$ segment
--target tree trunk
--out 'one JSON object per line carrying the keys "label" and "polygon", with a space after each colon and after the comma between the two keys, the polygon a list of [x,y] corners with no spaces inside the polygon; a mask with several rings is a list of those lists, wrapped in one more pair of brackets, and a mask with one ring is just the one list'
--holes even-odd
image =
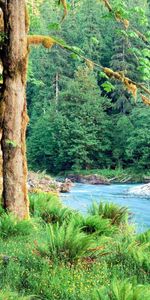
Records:
{"label": "tree trunk", "polygon": [[56,112],[58,112],[58,107],[59,93],[59,76],[57,71],[56,76],[56,88],[55,86],[56,92]]}
{"label": "tree trunk", "polygon": [[5,109],[3,121],[2,146],[3,158],[3,200],[4,208],[12,212],[20,219],[28,218],[29,214],[29,210],[27,190],[27,173],[26,152],[25,139],[28,120],[26,105],[25,91],[26,87],[26,78],[28,54],[27,45],[27,20],[25,4],[25,0],[6,0],[4,7],[4,31],[6,36],[2,52],[3,68],[4,68],[3,77],[4,82],[3,87],[3,101]]}

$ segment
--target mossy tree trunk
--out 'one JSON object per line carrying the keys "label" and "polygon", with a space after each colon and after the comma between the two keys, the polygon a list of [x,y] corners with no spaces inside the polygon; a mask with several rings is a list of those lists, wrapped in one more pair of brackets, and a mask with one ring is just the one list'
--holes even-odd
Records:
{"label": "mossy tree trunk", "polygon": [[26,18],[25,0],[7,0],[3,6],[4,20],[4,26],[5,40],[2,51],[3,70],[4,68],[3,77],[3,92],[2,94],[4,106],[2,142],[3,162],[3,200],[4,208],[12,212],[20,219],[28,218],[29,214],[29,210],[27,190],[27,174],[26,151],[25,140],[26,132],[26,128],[28,121],[25,92],[26,86],[26,78],[28,54],[27,45],[27,33],[28,29]]}

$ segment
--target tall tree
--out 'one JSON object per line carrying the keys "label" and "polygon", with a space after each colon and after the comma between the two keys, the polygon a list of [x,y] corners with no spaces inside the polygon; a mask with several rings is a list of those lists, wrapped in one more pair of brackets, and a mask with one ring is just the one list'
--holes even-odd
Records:
{"label": "tall tree", "polygon": [[3,197],[4,207],[13,212],[20,218],[27,218],[29,213],[29,209],[26,183],[27,179],[26,150],[25,140],[26,128],[28,121],[26,106],[25,92],[26,86],[27,56],[28,58],[27,40],[28,24],[25,0],[9,0],[7,1],[1,1],[1,6],[4,16],[4,41],[1,53],[4,71],[3,74],[3,85],[1,107],[4,106],[3,125],[2,141],[3,161]]}
{"label": "tall tree", "polygon": [[[28,57],[28,48],[30,44],[41,44],[46,48],[51,48],[54,42],[52,38],[40,36],[29,37],[28,35],[29,20],[25,0],[7,0],[9,1],[0,0],[0,7],[3,12],[4,27],[3,38],[0,55],[3,66],[3,82],[1,94],[1,112],[2,134],[2,143],[1,141],[3,156],[3,202],[4,208],[14,213],[20,219],[28,218],[29,214],[29,206],[27,190],[27,174],[26,151],[26,145],[25,141],[26,133],[26,129],[28,121],[25,92],[26,86],[26,81]],[[66,6],[64,2],[64,8],[66,11]]]}
{"label": "tall tree", "polygon": [[[27,176],[25,141],[26,128],[28,120],[26,108],[25,90],[26,86],[26,78],[28,54],[28,48],[30,44],[41,44],[46,48],[50,48],[55,44],[62,45],[63,48],[67,48],[69,51],[73,49],[76,54],[89,63],[90,61],[84,58],[79,50],[80,49],[69,47],[64,43],[50,37],[40,36],[27,36],[28,28],[28,17],[26,11],[26,0],[0,0],[0,8],[2,9],[4,18],[4,27],[3,42],[0,48],[0,54],[3,65],[3,82],[1,94],[1,120],[3,124],[2,146],[3,154],[3,195],[4,207],[13,212],[21,219],[28,217],[29,212],[26,182]],[[113,77],[123,82],[130,92],[134,92],[136,89],[136,84],[128,78],[117,72],[100,66],[100,67],[108,77]],[[129,27],[129,22],[124,17],[120,15],[120,11],[116,11],[112,15],[126,26]],[[94,30],[95,34],[94,39],[89,34],[87,38],[94,42],[98,36],[97,26],[94,26]],[[67,7],[66,0],[60,0],[64,7],[64,14],[65,16]],[[114,1],[117,7],[121,8],[121,1]],[[88,54],[92,56],[90,52],[93,48],[91,43]],[[36,1],[33,1],[32,12],[35,8]],[[97,53],[95,53],[94,58],[98,61]],[[147,103],[150,103],[150,102],[145,96]],[[143,89],[144,89],[142,85],[137,86]],[[102,1],[106,4],[110,1]],[[87,44],[85,39],[83,44]],[[145,38],[142,34],[142,39],[146,39]],[[141,37],[140,33],[137,35]],[[43,1],[39,0],[38,3]],[[99,64],[96,64],[99,68]]]}

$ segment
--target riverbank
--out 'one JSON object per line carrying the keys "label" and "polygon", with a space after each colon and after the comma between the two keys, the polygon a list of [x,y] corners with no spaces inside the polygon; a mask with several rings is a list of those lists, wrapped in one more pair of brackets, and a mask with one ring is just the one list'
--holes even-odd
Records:
{"label": "riverbank", "polygon": [[35,193],[42,192],[49,192],[64,193],[69,192],[72,186],[72,182],[68,179],[67,178],[62,181],[55,180],[54,178],[44,172],[37,172],[29,171],[28,174],[28,180],[27,185],[28,183],[28,188],[29,192]]}
{"label": "riverbank", "polygon": [[[83,215],[62,205],[57,195],[53,193],[33,193],[29,195],[30,201],[30,220],[18,221],[11,215],[6,214],[1,207],[0,214],[0,265],[1,269],[0,300],[25,300],[29,299],[54,300],[95,300],[106,299],[110,300],[125,299],[150,300],[150,264],[149,260],[150,250],[149,246],[150,238],[150,231],[140,234],[135,234],[134,228],[128,224],[129,213],[127,209],[113,204],[106,204],[92,205],[88,215]],[[128,298],[124,297],[128,294]]]}
{"label": "riverbank", "polygon": [[132,169],[121,169],[117,168],[119,169],[100,169],[86,170],[82,170],[66,171],[62,173],[61,174],[61,175],[70,179],[75,182],[84,183],[101,184],[122,183],[149,183],[150,181],[150,171],[136,171]]}

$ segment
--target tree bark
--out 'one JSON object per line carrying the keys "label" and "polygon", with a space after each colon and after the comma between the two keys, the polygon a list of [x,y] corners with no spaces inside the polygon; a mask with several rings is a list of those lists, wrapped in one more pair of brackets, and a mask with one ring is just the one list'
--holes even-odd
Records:
{"label": "tree bark", "polygon": [[58,107],[59,93],[59,75],[57,71],[56,76],[56,84],[55,88],[56,92],[56,112],[58,112]]}
{"label": "tree bark", "polygon": [[4,24],[5,40],[2,52],[2,58],[4,71],[3,74],[3,101],[5,109],[3,119],[2,147],[3,157],[3,204],[5,209],[12,212],[20,219],[28,218],[29,214],[29,208],[27,190],[27,174],[26,151],[25,139],[26,133],[26,129],[28,121],[25,92],[26,86],[27,60],[28,60],[27,37],[28,28],[26,15],[25,0],[6,0],[3,11],[4,13]]}

